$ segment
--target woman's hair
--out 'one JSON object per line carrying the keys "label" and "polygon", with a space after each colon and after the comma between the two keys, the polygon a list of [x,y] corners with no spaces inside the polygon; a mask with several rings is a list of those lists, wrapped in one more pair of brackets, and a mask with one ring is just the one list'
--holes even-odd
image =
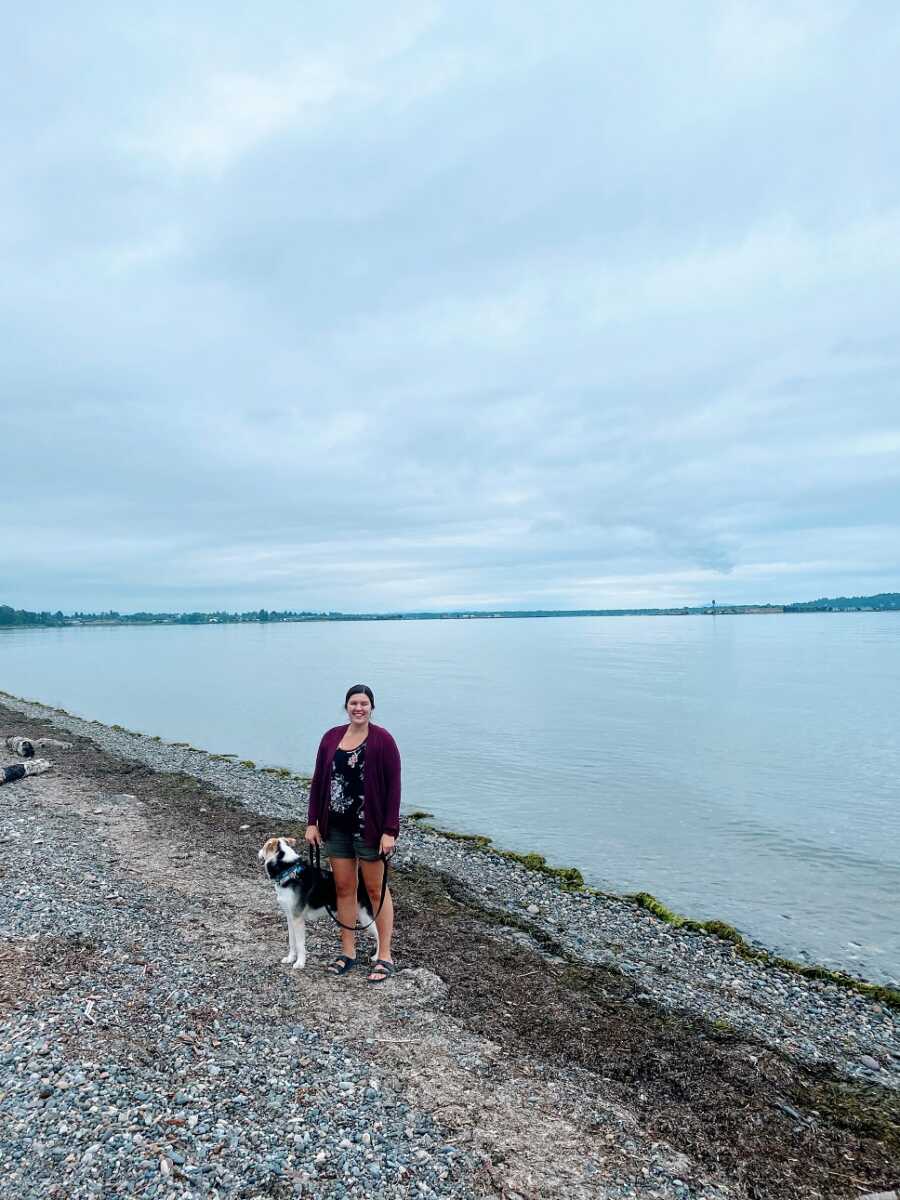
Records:
{"label": "woman's hair", "polygon": [[369,700],[373,710],[375,706],[375,702],[373,693],[370,687],[364,684],[355,684],[349,688],[346,694],[344,704],[345,709],[349,701],[350,697],[355,694],[365,694]]}

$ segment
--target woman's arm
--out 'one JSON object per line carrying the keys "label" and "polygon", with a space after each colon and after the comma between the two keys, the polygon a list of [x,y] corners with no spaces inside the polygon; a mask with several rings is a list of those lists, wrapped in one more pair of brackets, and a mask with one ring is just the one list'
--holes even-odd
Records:
{"label": "woman's arm", "polygon": [[323,783],[326,733],[322,738],[317,753],[316,762],[309,790],[307,820],[309,825],[317,825],[322,810],[321,797]]}
{"label": "woman's arm", "polygon": [[399,833],[401,793],[401,762],[399,752],[394,739],[385,731],[385,739],[383,753],[383,762],[386,791],[385,802],[385,817],[383,833],[395,840]]}

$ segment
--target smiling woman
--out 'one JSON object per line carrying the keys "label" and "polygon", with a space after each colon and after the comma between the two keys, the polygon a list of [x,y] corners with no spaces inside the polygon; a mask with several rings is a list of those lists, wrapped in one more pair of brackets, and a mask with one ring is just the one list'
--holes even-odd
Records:
{"label": "smiling woman", "polygon": [[386,730],[370,722],[375,703],[371,687],[356,683],[346,692],[345,707],[350,722],[327,731],[321,740],[310,789],[306,840],[312,845],[324,844],[334,873],[343,953],[326,968],[333,975],[345,975],[357,964],[354,926],[357,908],[357,881],[360,871],[371,901],[379,937],[379,956],[367,978],[370,983],[381,983],[392,974],[391,941],[393,929],[393,906],[390,892],[384,886],[388,860],[399,832],[400,784],[400,756],[393,738]]}

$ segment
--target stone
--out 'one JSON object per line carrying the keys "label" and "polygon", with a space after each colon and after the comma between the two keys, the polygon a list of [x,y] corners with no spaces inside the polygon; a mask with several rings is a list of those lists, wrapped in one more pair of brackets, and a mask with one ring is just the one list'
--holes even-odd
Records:
{"label": "stone", "polygon": [[402,991],[404,1002],[422,1005],[443,1001],[449,993],[448,985],[435,973],[425,968],[407,968],[396,973],[389,982],[378,988],[370,989],[378,993],[377,999],[396,999],[397,991]]}

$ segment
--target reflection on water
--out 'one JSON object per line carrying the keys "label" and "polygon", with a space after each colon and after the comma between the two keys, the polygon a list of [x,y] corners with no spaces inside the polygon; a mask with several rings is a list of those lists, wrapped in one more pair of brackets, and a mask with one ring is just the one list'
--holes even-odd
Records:
{"label": "reflection on water", "polygon": [[405,801],[435,813],[442,824],[490,834],[501,846],[542,851],[552,860],[578,864],[589,878],[612,890],[650,890],[677,910],[729,920],[749,935],[798,956],[802,952],[875,978],[900,977],[900,926],[897,915],[900,751],[893,723],[900,706],[900,616],[894,614],[808,614],[764,617],[624,618],[29,630],[0,630],[0,688],[105,721],[247,758],[309,771],[321,730],[338,722],[347,683],[367,679],[376,691],[377,718],[393,731],[403,751]]}

